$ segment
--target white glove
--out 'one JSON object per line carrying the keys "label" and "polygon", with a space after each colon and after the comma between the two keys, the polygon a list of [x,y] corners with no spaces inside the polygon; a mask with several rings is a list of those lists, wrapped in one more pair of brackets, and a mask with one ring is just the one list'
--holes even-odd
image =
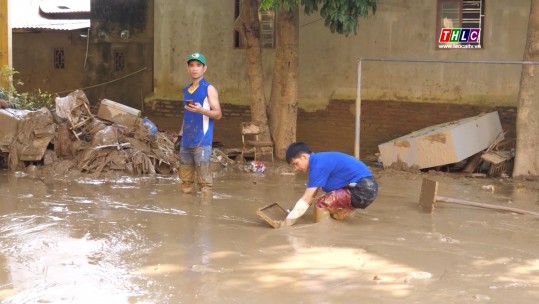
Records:
{"label": "white glove", "polygon": [[289,226],[294,224],[296,220],[304,214],[309,207],[310,206],[308,202],[302,199],[299,199],[292,210],[291,210],[287,216],[283,226]]}

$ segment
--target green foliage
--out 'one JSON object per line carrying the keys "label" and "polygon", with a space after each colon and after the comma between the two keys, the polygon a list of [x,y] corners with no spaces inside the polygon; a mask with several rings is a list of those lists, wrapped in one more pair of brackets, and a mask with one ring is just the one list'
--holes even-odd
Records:
{"label": "green foliage", "polygon": [[272,10],[279,11],[282,9],[287,12],[290,11],[299,5],[303,4],[304,0],[262,0],[260,6],[259,5],[260,10]]}
{"label": "green foliage", "polygon": [[13,76],[19,73],[9,66],[3,66],[0,70],[0,78],[2,86],[8,84],[4,87],[0,87],[0,99],[3,99],[9,103],[9,107],[19,109],[36,110],[44,107],[51,109],[55,104],[51,94],[43,92],[39,89],[35,91],[21,93],[17,92],[16,87],[24,84],[18,80],[15,84],[13,81]]}
{"label": "green foliage", "polygon": [[19,108],[31,110],[36,110],[44,107],[51,110],[55,104],[51,94],[46,92],[41,92],[41,89],[34,90],[36,91],[22,93],[18,95],[19,104]]}
{"label": "green foliage", "polygon": [[[0,78],[2,85],[4,84],[8,84],[8,88],[2,88],[3,93],[4,91],[11,92],[16,91],[14,86],[12,80],[13,75],[19,73],[12,68],[6,65],[1,67],[0,72]],[[0,97],[1,98],[7,100],[5,97]]]}
{"label": "green foliage", "polygon": [[349,33],[357,34],[359,17],[365,17],[369,15],[369,9],[374,14],[376,10],[376,0],[334,0],[330,1],[325,1],[320,11],[320,15],[325,18],[325,25],[330,28],[332,33],[336,32],[348,36]]}
{"label": "green foliage", "polygon": [[272,9],[276,11],[283,9],[289,11],[299,5],[302,5],[306,14],[311,14],[318,11],[321,4],[320,15],[325,19],[325,26],[329,28],[332,33],[344,34],[346,37],[351,33],[357,34],[357,30],[359,26],[359,18],[368,16],[370,12],[375,13],[377,7],[376,0],[262,0],[260,6],[260,10],[267,10]]}

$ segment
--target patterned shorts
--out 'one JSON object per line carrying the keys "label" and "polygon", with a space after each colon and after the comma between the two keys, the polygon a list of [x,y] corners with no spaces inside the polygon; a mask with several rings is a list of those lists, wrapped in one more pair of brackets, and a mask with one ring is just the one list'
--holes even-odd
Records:
{"label": "patterned shorts", "polygon": [[321,196],[316,202],[316,206],[320,208],[341,209],[348,209],[352,210],[357,208],[364,209],[370,205],[376,198],[378,190],[378,186],[373,176],[360,179],[354,187],[348,187],[332,191]]}

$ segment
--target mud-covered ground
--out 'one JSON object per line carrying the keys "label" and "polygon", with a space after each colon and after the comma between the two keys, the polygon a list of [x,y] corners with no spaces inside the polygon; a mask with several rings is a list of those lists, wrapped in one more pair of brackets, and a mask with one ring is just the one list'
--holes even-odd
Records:
{"label": "mud-covered ground", "polygon": [[[201,201],[200,197],[180,194],[177,177],[160,175],[136,177],[124,176],[100,179],[80,177],[73,179],[45,176],[38,172],[0,172],[0,298],[3,303],[431,303],[537,303],[539,299],[539,217],[438,202],[432,215],[419,212],[418,201],[422,178],[427,177],[439,181],[438,195],[539,212],[539,182],[468,178],[457,175],[375,171],[380,187],[379,197],[368,209],[359,211],[343,222],[329,219],[313,224],[311,210],[293,227],[273,229],[255,214],[257,209],[275,202],[290,208],[303,191],[307,176],[290,174],[289,168],[281,164],[268,168],[265,174],[247,173],[228,169],[216,174],[213,200]],[[494,191],[482,189],[486,185],[494,185]]]}

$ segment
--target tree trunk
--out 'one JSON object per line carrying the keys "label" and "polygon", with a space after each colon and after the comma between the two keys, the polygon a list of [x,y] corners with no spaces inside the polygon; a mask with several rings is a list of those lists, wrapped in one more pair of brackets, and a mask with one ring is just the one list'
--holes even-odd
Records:
{"label": "tree trunk", "polygon": [[263,85],[264,81],[262,61],[262,50],[260,42],[260,26],[258,16],[258,0],[240,0],[240,9],[239,15],[234,25],[236,30],[240,33],[240,37],[245,41],[246,47],[246,55],[247,61],[246,68],[249,82],[250,94],[250,100],[251,120],[257,122],[261,127],[262,133],[260,136],[262,140],[269,140],[271,137],[269,130],[266,108],[266,100]]}
{"label": "tree trunk", "polygon": [[270,130],[275,144],[275,154],[278,159],[284,159],[287,146],[296,140],[296,130],[298,99],[298,68],[299,64],[298,53],[299,31],[299,9],[296,5],[296,8],[289,11],[281,10],[277,13],[276,32],[276,51],[271,93],[269,107]]}
{"label": "tree trunk", "polygon": [[[539,176],[539,90],[539,66],[534,64],[524,64],[522,68],[520,88],[517,105],[517,122],[516,127],[517,131],[515,163],[513,173],[513,178]],[[523,59],[525,61],[539,61],[539,0],[532,0],[531,3],[527,36],[527,41]]]}

